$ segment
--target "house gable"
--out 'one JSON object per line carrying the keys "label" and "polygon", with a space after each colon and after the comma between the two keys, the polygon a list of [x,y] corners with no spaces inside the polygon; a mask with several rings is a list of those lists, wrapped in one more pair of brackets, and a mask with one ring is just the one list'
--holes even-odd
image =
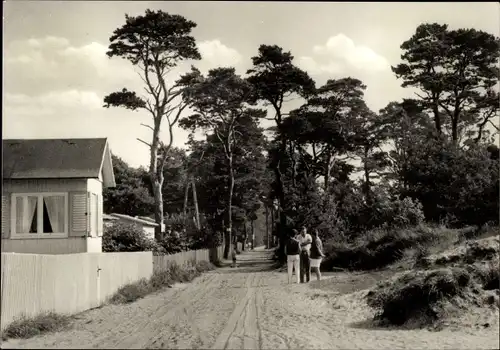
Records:
{"label": "house gable", "polygon": [[[2,173],[3,179],[40,179],[85,178],[98,178],[103,165],[103,160],[109,157],[106,153],[110,153],[107,138],[95,138],[93,139],[11,139],[3,140],[3,160]],[[108,184],[113,184],[114,180],[109,180]],[[108,177],[113,178],[106,169]]]}
{"label": "house gable", "polygon": [[102,157],[101,164],[99,171],[99,180],[101,180],[103,184],[103,187],[115,187],[116,183],[113,169],[112,158],[109,143],[106,141]]}

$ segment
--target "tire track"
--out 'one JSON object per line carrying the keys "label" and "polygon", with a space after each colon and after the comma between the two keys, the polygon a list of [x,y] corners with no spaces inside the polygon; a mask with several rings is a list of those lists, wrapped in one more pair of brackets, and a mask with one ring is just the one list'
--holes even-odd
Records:
{"label": "tire track", "polygon": [[[119,342],[117,345],[114,341],[111,346],[120,345],[121,341],[127,346],[127,342],[134,341],[137,335],[133,331],[141,330],[147,328],[151,322],[154,322],[155,315],[165,310],[169,306],[168,303],[161,303],[153,312],[148,314],[145,309],[141,308],[136,309],[132,314],[130,314],[126,321],[110,329],[103,329],[104,335],[93,338],[91,348],[101,348],[105,344],[109,344],[112,339]],[[139,303],[156,304],[157,300],[161,298],[161,291],[160,294],[152,296],[148,300],[141,299],[135,303]],[[216,276],[202,276],[203,279],[194,283],[196,284],[201,283],[211,283]],[[170,297],[175,300],[182,291],[183,290],[178,290]],[[123,305],[122,307],[131,307],[132,303],[127,305]]]}
{"label": "tire track", "polygon": [[257,329],[258,337],[258,348],[261,349],[263,348],[263,341],[262,336],[261,321],[260,316],[261,308],[258,306],[263,304],[262,303],[263,299],[262,294],[262,274],[259,274],[259,281],[255,295],[255,309],[256,321],[255,319]]}
{"label": "tire track", "polygon": [[[215,288],[209,288],[216,283],[219,275],[213,274],[210,277],[207,273],[207,277],[178,291],[173,297],[164,303],[152,314],[146,317],[145,321],[138,325],[137,324],[130,326],[134,321],[137,322],[137,319],[132,319],[127,328],[127,336],[123,338],[123,336],[117,339],[118,343],[111,345],[123,348],[139,348],[151,344],[156,344],[158,339],[162,337],[162,331],[165,327],[165,320],[171,318],[181,311],[184,306],[190,303],[194,300],[198,300],[202,295]],[[202,284],[209,287],[208,291],[203,288],[199,288]],[[98,346],[103,347],[102,342]],[[189,300],[188,296],[194,298]],[[112,334],[109,338],[113,338]],[[119,327],[122,329],[125,327]]]}
{"label": "tire track", "polygon": [[[217,289],[217,283],[220,279],[220,274],[212,274],[211,278],[201,286],[202,283],[190,285],[185,289],[181,291],[181,295],[179,299],[173,299],[171,303],[175,303],[174,307],[163,314],[156,313],[153,329],[148,329],[147,331],[148,337],[145,333],[140,335],[143,340],[141,344],[134,343],[133,348],[150,348],[154,345],[161,343],[162,348],[166,342],[173,335],[169,332],[168,321],[172,319],[177,320],[185,315],[182,311],[186,308],[193,307],[193,303],[206,302],[206,298],[209,298]],[[181,322],[174,322],[174,326],[179,323]],[[174,334],[174,341],[177,339]],[[181,332],[173,332],[177,334]]]}
{"label": "tire track", "polygon": [[256,273],[250,273],[246,279],[245,284],[247,291],[244,297],[239,301],[230,317],[227,321],[225,327],[216,339],[212,349],[227,349],[231,344],[231,349],[235,348],[231,341],[235,334],[242,332],[243,334],[243,344],[240,345],[245,347],[245,342],[246,336],[245,331],[256,319],[252,320],[252,315],[248,320],[248,309],[251,304],[252,296],[255,295],[256,287],[256,281],[258,277]]}

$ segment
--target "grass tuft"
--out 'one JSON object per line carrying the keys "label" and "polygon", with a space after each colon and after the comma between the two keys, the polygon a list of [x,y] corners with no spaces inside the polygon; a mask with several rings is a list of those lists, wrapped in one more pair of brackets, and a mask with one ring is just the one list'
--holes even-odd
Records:
{"label": "grass tuft", "polygon": [[471,283],[472,279],[471,275],[466,269],[455,267],[443,268],[427,271],[412,271],[394,280],[390,280],[380,283],[375,290],[370,291],[367,296],[367,304],[378,311],[376,319],[396,325],[403,325],[408,321],[414,319],[420,319],[425,321],[431,323],[439,318],[439,313],[440,303],[461,295]]}
{"label": "grass tuft", "polygon": [[33,317],[27,317],[24,315],[16,319],[6,327],[2,334],[2,339],[15,338],[22,338],[24,339],[50,332],[55,332],[69,328],[71,321],[71,316],[57,314],[53,312],[47,312]]}
{"label": "grass tuft", "polygon": [[208,262],[201,262],[197,263],[191,262],[181,266],[175,263],[170,264],[167,269],[159,271],[155,271],[149,280],[144,279],[134,283],[128,284],[120,288],[109,300],[110,303],[115,304],[119,304],[130,303],[145,297],[147,295],[167,287],[171,287],[175,283],[182,283],[189,282],[203,273],[215,269],[214,265]]}
{"label": "grass tuft", "polygon": [[348,243],[343,242],[325,245],[327,256],[324,260],[323,266],[327,270],[331,270],[335,267],[345,268],[352,270],[374,270],[388,266],[404,258],[409,250],[415,250],[420,251],[421,258],[428,254],[428,247],[434,246],[438,246],[445,240],[447,245],[452,240],[457,239],[450,230],[446,230],[442,228],[432,228],[421,225],[412,228],[400,229],[377,229],[368,232],[354,242]]}

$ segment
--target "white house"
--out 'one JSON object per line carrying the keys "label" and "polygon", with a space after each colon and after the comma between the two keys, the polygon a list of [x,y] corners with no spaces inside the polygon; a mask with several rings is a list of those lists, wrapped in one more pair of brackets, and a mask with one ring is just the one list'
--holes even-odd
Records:
{"label": "white house", "polygon": [[2,237],[1,252],[8,252],[50,254],[61,254],[102,251],[103,215],[103,187],[115,187],[115,182],[109,145],[106,138],[94,139],[35,139],[3,140],[2,195]]}
{"label": "white house", "polygon": [[[133,217],[128,215],[122,214],[113,213],[108,216],[115,218],[120,222],[136,225],[143,230],[148,238],[154,239],[155,228],[158,227],[158,224],[154,222],[154,220],[148,218],[138,217]],[[112,223],[117,222],[116,220]]]}

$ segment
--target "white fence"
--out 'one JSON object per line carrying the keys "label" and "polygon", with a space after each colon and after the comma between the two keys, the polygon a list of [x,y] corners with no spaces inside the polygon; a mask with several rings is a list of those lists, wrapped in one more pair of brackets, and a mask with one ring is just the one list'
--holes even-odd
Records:
{"label": "white fence", "polygon": [[[222,258],[223,252],[223,247],[221,246],[213,250],[207,249],[187,251],[174,254],[164,255],[157,255],[153,256],[153,271],[160,271],[167,268],[170,265],[174,263],[181,266],[189,262],[195,262],[195,263],[204,261],[208,262],[213,260],[216,257],[213,255],[217,254],[217,257]],[[210,258],[212,253],[212,259]]]}
{"label": "white fence", "polygon": [[153,256],[151,252],[89,253],[50,255],[35,254],[1,253],[1,316],[0,329],[3,329],[16,318],[23,314],[29,317],[38,315],[43,312],[52,311],[63,314],[72,314],[81,312],[101,305],[123,285],[152,277],[153,272],[164,269],[174,262],[180,265],[190,262],[212,261],[217,258],[221,258],[223,253],[223,246],[215,249],[196,250],[161,256]]}
{"label": "white fence", "polygon": [[73,314],[99,306],[122,286],[152,276],[152,252],[135,252],[133,253],[85,253],[61,255],[22,254],[10,253],[1,253],[1,330],[20,315],[33,316],[48,311],[65,314]]}

